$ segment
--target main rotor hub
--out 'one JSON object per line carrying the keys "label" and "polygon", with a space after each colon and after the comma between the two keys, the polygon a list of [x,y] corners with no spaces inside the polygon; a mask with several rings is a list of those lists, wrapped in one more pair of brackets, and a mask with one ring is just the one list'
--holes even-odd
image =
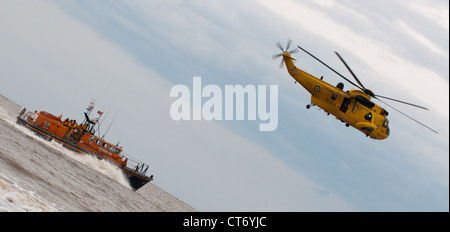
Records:
{"label": "main rotor hub", "polygon": [[373,97],[376,95],[369,89],[364,89],[364,94],[365,92],[368,96]]}

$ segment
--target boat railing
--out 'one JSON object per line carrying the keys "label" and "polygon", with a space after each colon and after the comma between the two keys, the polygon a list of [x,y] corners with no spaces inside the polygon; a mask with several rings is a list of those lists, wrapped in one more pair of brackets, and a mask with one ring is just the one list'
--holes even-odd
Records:
{"label": "boat railing", "polygon": [[149,165],[141,161],[140,161],[126,153],[122,152],[123,158],[124,158],[128,159],[127,166],[131,168],[136,172],[137,172],[141,173],[145,175],[147,172],[149,168]]}
{"label": "boat railing", "polygon": [[35,112],[32,112],[28,110],[25,108],[24,107],[18,116],[18,118],[22,118],[20,119],[27,121],[30,116],[35,124],[36,121],[37,119],[37,116]]}

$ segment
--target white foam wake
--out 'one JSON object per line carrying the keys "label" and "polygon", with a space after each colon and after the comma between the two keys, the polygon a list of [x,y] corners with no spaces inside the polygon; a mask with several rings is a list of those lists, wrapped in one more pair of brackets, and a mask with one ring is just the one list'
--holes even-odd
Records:
{"label": "white foam wake", "polygon": [[57,211],[53,204],[48,203],[41,197],[34,192],[25,190],[8,178],[1,173],[0,174],[0,212],[21,212],[53,212]]}
{"label": "white foam wake", "polygon": [[66,149],[59,143],[53,140],[50,142],[42,140],[45,144],[46,143],[53,148],[63,153],[69,157],[79,162],[84,164],[97,171],[105,175],[123,185],[131,189],[128,181],[123,174],[123,172],[116,166],[105,160],[101,160],[91,155],[82,154],[71,151]]}

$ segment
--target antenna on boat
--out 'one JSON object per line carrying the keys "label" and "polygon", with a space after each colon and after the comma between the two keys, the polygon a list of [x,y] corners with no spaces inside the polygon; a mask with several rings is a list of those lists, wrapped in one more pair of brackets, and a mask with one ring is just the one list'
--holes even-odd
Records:
{"label": "antenna on boat", "polygon": [[[107,117],[108,117],[109,113],[109,111],[108,111],[105,116],[97,125],[98,137],[101,137],[100,129],[102,124]],[[102,113],[98,116],[97,121],[99,121],[101,116],[103,115],[103,113],[104,112],[98,111]]]}
{"label": "antenna on boat", "polygon": [[[100,121],[99,126],[101,126],[104,121],[108,116],[109,115],[109,111],[108,111],[103,119]],[[99,119],[101,116],[100,114]],[[103,113],[102,112],[102,114],[103,114]]]}
{"label": "antenna on boat", "polygon": [[116,115],[115,114],[111,122],[110,123],[110,124],[107,129],[107,130],[103,136],[100,138],[104,139],[104,138],[108,132],[111,126],[115,119]]}

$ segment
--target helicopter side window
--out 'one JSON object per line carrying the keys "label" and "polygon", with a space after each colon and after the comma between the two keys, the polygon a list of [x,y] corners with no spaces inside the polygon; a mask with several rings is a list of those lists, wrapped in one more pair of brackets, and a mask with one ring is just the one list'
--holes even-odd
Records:
{"label": "helicopter side window", "polygon": [[344,112],[345,114],[347,110],[351,100],[348,98],[344,98],[342,105],[340,107],[340,111]]}
{"label": "helicopter side window", "polygon": [[364,118],[368,121],[371,121],[372,117],[372,115],[370,111],[368,114],[366,114]]}
{"label": "helicopter side window", "polygon": [[388,127],[388,123],[390,123],[385,119],[382,125],[385,129],[386,128]]}
{"label": "helicopter side window", "polygon": [[332,101],[333,100],[336,100],[337,96],[337,95],[333,93],[331,96]]}

